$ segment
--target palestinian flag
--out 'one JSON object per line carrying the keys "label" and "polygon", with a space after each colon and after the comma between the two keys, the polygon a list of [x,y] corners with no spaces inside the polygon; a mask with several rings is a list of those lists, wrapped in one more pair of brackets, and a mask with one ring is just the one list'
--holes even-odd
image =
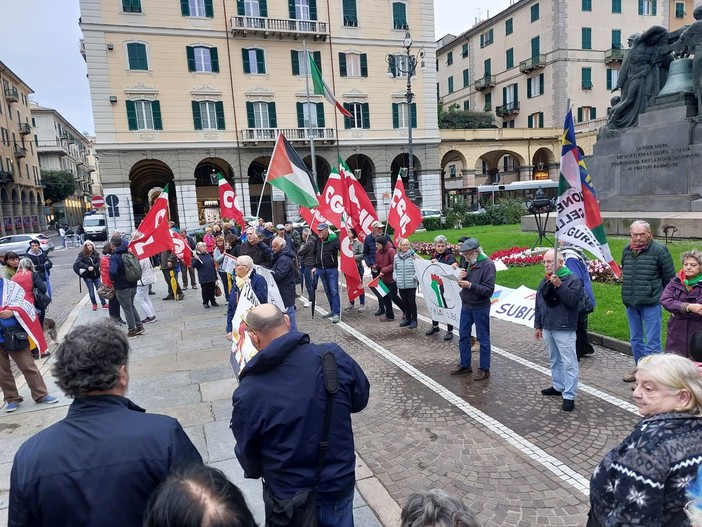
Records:
{"label": "palestinian flag", "polygon": [[598,259],[608,264],[615,276],[619,277],[621,272],[610,251],[603,226],[599,207],[589,174],[576,143],[572,113],[570,109],[566,115],[562,140],[562,148],[560,174],[557,205],[556,238],[565,241],[590,252]]}
{"label": "palestinian flag", "polygon": [[317,207],[319,203],[317,199],[318,191],[313,181],[311,174],[298,154],[286,139],[281,132],[277,139],[267,172],[267,182],[284,192],[291,201],[307,208]]}
{"label": "palestinian flag", "polygon": [[352,114],[344,108],[342,104],[337,101],[332,92],[332,91],[323,79],[317,66],[313,59],[312,55],[308,51],[308,62],[313,84],[313,93],[316,95],[323,95],[328,102],[336,106],[340,113],[346,117],[351,118]]}
{"label": "palestinian flag", "polygon": [[369,282],[368,287],[375,291],[381,297],[385,296],[390,292],[386,284],[380,280],[379,276]]}

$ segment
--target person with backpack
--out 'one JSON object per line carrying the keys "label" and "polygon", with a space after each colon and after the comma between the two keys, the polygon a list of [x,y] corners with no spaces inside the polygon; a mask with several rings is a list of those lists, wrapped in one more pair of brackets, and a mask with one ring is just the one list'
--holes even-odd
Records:
{"label": "person with backpack", "polygon": [[[83,244],[83,248],[78,255],[73,267],[74,272],[85,282],[92,305],[93,312],[97,310],[97,301],[95,291],[101,286],[100,275],[100,255],[96,250],[92,241],[87,241]],[[103,297],[98,297],[103,309],[109,309],[106,301]]]}
{"label": "person with backpack", "polygon": [[[143,325],[134,304],[138,280],[141,278],[141,268],[136,256],[129,252],[127,242],[118,236],[112,236],[110,242],[113,248],[113,253],[110,257],[110,267],[109,275],[115,290],[115,295],[124,314],[128,328],[128,338],[133,338],[145,332]],[[135,264],[138,271],[134,269]]]}

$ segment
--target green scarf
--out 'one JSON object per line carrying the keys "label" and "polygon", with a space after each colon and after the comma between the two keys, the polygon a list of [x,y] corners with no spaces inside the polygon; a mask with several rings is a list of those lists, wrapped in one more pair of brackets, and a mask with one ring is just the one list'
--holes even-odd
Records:
{"label": "green scarf", "polygon": [[488,259],[486,255],[482,253],[479,253],[478,257],[477,255],[476,263],[469,266],[470,269],[473,269],[478,262]]}
{"label": "green scarf", "polygon": [[689,280],[684,278],[684,274],[682,270],[679,276],[681,281],[684,285],[687,292],[688,292],[696,285],[702,280],[702,274],[699,275]]}
{"label": "green scarf", "polygon": [[569,275],[573,274],[570,270],[570,269],[565,266],[563,266],[556,272],[556,276],[557,276],[562,279]]}

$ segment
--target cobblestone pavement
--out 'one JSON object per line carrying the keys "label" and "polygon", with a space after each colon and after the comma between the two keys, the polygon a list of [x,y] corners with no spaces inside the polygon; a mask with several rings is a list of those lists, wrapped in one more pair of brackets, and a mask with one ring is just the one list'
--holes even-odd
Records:
{"label": "cobblestone pavement", "polygon": [[[458,337],[449,343],[442,340],[443,332],[427,338],[424,334],[430,323],[420,299],[420,326],[415,330],[400,328],[398,321],[381,323],[373,314],[378,304],[369,294],[367,312],[343,310],[340,325],[321,318],[327,301],[320,285],[317,315],[312,320],[309,309],[298,307],[297,316],[300,329],[310,333],[313,342],[336,341],[358,361],[372,382],[369,408],[354,416],[355,446],[360,459],[359,472],[373,491],[364,493],[356,508],[357,525],[377,525],[371,506],[383,525],[396,527],[399,507],[411,493],[435,486],[464,498],[484,526],[585,526],[588,507],[587,491],[590,474],[603,455],[629,434],[638,418],[631,401],[631,389],[620,377],[634,366],[631,357],[601,348],[581,363],[581,384],[574,413],[565,413],[560,410],[560,399],[541,396],[540,390],[551,385],[545,344],[534,340],[532,329],[492,319],[492,372],[489,380],[475,383],[471,376],[453,377],[448,373],[458,360]],[[259,487],[238,475],[228,426],[232,382],[224,333],[224,309],[202,310],[198,291],[187,290],[185,302],[161,302],[160,295],[153,298],[159,320],[147,327],[147,334],[133,341],[130,396],[142,406],[178,417],[202,453],[240,484],[260,514]],[[13,453],[25,437],[62,417],[61,408],[41,409],[28,402],[15,414],[0,414],[0,510],[7,495],[6,483]],[[71,268],[77,249],[52,253],[56,271],[53,276],[62,299],[53,307],[57,321],[80,297]],[[80,322],[107,315],[101,312],[93,313],[86,304],[77,316]],[[389,504],[376,498],[389,492]]]}

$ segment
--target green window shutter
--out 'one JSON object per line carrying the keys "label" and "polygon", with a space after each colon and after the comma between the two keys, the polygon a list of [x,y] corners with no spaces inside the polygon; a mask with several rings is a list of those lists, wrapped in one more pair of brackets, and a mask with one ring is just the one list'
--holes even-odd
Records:
{"label": "green window shutter", "polygon": [[540,16],[539,11],[539,5],[538,3],[531,6],[531,22],[534,22],[538,20]]}
{"label": "green window shutter", "polygon": [[513,19],[511,18],[505,21],[505,34],[508,35],[512,34],[513,32]]}
{"label": "green window shutter", "polygon": [[468,100],[465,100],[463,104],[463,110],[465,111],[469,111],[470,109],[470,104]]}
{"label": "green window shutter", "polygon": [[237,14],[240,16],[244,16],[245,14],[245,7],[244,0],[237,0]]}
{"label": "green window shutter", "polygon": [[531,41],[531,57],[537,57],[540,53],[540,37],[533,37]]}
{"label": "green window shutter", "polygon": [[260,49],[256,49],[256,53],[258,72],[260,74],[266,74],[265,55],[264,50]]}
{"label": "green window shutter", "polygon": [[618,49],[617,48],[622,48],[621,34],[621,30],[612,30],[612,48]]}
{"label": "green window shutter", "polygon": [[255,124],[254,107],[253,103],[247,101],[246,104],[247,120],[248,128],[255,128]]}
{"label": "green window shutter", "polygon": [[582,84],[583,88],[592,88],[591,72],[591,68],[587,67],[582,67],[581,70]]}
{"label": "green window shutter", "polygon": [[242,52],[243,68],[245,74],[249,74],[251,72],[250,68],[249,55],[249,50],[246,48],[242,48]]}
{"label": "green window shutter", "polygon": [[139,43],[129,43],[127,46],[129,66],[129,70],[148,70],[148,62],[146,52],[146,45]]}
{"label": "green window shutter", "polygon": [[370,129],[370,121],[369,104],[367,103],[362,103],[362,124],[364,129]]}
{"label": "green window shutter", "polygon": [[491,75],[491,59],[487,59],[485,60],[484,61],[484,68],[485,76],[487,77]]}
{"label": "green window shutter", "polygon": [[514,67],[514,52],[513,48],[511,48],[506,51],[506,69],[510,69]]}
{"label": "green window shutter", "polygon": [[368,70],[367,55],[366,53],[362,53],[361,55],[360,53],[360,62],[361,76],[364,77],[368,77]]}
{"label": "green window shutter", "polygon": [[217,130],[226,130],[225,124],[224,109],[222,101],[216,101],[215,105],[217,124]]}
{"label": "green window shutter", "polygon": [[296,18],[295,1],[296,0],[288,0],[289,16],[290,19],[294,19]]}
{"label": "green window shutter", "polygon": [[539,82],[540,90],[540,94],[543,94],[544,92],[544,75],[542,72],[539,76]]}
{"label": "green window shutter", "polygon": [[515,83],[513,86],[513,100],[515,104],[515,105],[519,103],[518,88],[518,84]]}
{"label": "green window shutter", "polygon": [[612,90],[612,70],[608,68],[607,67],[606,74],[606,89],[610,91]]}
{"label": "green window shutter", "polygon": [[404,3],[400,2],[394,2],[392,6],[393,8],[393,29],[407,29],[406,14],[406,7]]}
{"label": "green window shutter", "polygon": [[533,119],[532,115],[529,115],[528,118],[528,128],[533,128]]}
{"label": "green window shutter", "polygon": [[182,16],[190,16],[189,1],[187,0],[181,0],[181,10]]}
{"label": "green window shutter", "polygon": [[261,17],[266,17],[268,16],[267,7],[267,0],[259,0],[259,12]]}
{"label": "green window shutter", "polygon": [[621,0],[612,0],[612,13],[621,13]]}
{"label": "green window shutter", "polygon": [[202,124],[200,107],[200,103],[196,101],[191,102],[193,117],[194,130],[202,130]]}
{"label": "green window shutter", "polygon": [[[351,127],[351,118],[345,117],[344,115],[344,128],[346,129],[350,129]],[[343,103],[343,107],[348,111],[351,112],[351,105],[347,103]]]}
{"label": "green window shutter", "polygon": [[656,0],[652,0],[652,15],[655,16],[656,16],[657,12],[657,2]]}
{"label": "green window shutter", "polygon": [[539,127],[542,128],[544,127],[544,118],[543,120],[544,115],[543,112],[539,112]]}
{"label": "green window shutter", "polygon": [[469,87],[469,69],[464,69],[463,72],[463,87],[465,88]]}
{"label": "green window shutter", "polygon": [[128,130],[137,130],[138,128],[136,113],[135,104],[133,101],[126,100],[126,108],[128,123]]}
{"label": "green window shutter", "polygon": [[527,98],[531,98],[532,96],[532,79],[528,79],[527,82]]}
{"label": "green window shutter", "polygon": [[582,49],[587,50],[592,49],[592,37],[591,39],[592,32],[591,28],[587,28],[583,27],[581,30]]}
{"label": "green window shutter", "polygon": [[577,122],[582,122],[583,120],[583,109],[582,107],[578,107],[577,112]]}
{"label": "green window shutter", "polygon": [[356,0],[343,0],[342,4],[344,24],[346,26],[356,27],[358,23],[357,15]]}
{"label": "green window shutter", "polygon": [[209,18],[213,18],[214,16],[213,0],[204,0],[205,10],[205,16]]}
{"label": "green window shutter", "polygon": [[277,128],[277,124],[276,107],[275,102],[269,102],[268,104],[269,122],[269,127],[272,128]]}
{"label": "green window shutter", "polygon": [[159,100],[155,100],[151,102],[151,106],[153,118],[154,128],[156,130],[163,130],[162,119],[160,104]]}
{"label": "green window shutter", "polygon": [[507,87],[503,87],[502,92],[502,104],[505,105],[507,100]]}
{"label": "green window shutter", "polygon": [[485,46],[485,36],[486,35],[482,34],[480,36],[480,48],[486,47]]}
{"label": "green window shutter", "polygon": [[411,103],[410,109],[411,125],[412,128],[417,128],[417,112],[416,103]]}
{"label": "green window shutter", "polygon": [[492,95],[491,93],[487,93],[486,95],[485,93],[485,107],[489,110],[484,110],[487,111],[491,111],[492,109]]}
{"label": "green window shutter", "polygon": [[639,15],[643,15],[644,11],[644,0],[638,0],[638,13]]}
{"label": "green window shutter", "polygon": [[448,79],[448,92],[449,94],[453,93],[454,89],[453,80],[453,76],[449,76]]}
{"label": "green window shutter", "polygon": [[186,51],[188,70],[189,72],[193,72],[196,71],[196,65],[194,51],[194,47],[188,46],[186,46]]}
{"label": "green window shutter", "polygon": [[291,50],[290,55],[291,53],[291,58],[292,74],[296,76],[300,75],[299,62],[299,52],[296,50]]}
{"label": "green window shutter", "polygon": [[345,77],[347,76],[346,55],[347,54],[339,52],[339,61],[340,77]]}
{"label": "green window shutter", "polygon": [[597,115],[596,107],[591,107],[590,116],[590,117],[592,120],[596,119],[596,113]]}
{"label": "green window shutter", "polygon": [[325,127],[324,104],[324,103],[320,102],[316,103],[317,117],[317,125],[320,129]]}
{"label": "green window shutter", "polygon": [[304,105],[301,101],[296,103],[296,104],[298,129],[299,128],[305,128],[304,111]]}
{"label": "green window shutter", "polygon": [[592,11],[592,4],[591,0],[582,0],[582,11]]}
{"label": "green window shutter", "polygon": [[322,71],[321,54],[321,52],[319,51],[314,51],[313,53],[312,51],[312,56],[313,60],[317,67],[321,75]]}
{"label": "green window shutter", "polygon": [[388,55],[388,71],[395,77],[397,76],[396,59],[394,55]]}
{"label": "green window shutter", "polygon": [[398,130],[399,126],[399,105],[396,103],[392,103],[392,110],[393,128]]}
{"label": "green window shutter", "polygon": [[217,73],[219,73],[219,69],[218,52],[216,47],[212,47],[214,48],[210,48],[210,54],[211,66],[212,72]]}
{"label": "green window shutter", "polygon": [[313,20],[317,20],[317,9],[316,0],[307,0],[309,1],[309,5],[310,19]]}

